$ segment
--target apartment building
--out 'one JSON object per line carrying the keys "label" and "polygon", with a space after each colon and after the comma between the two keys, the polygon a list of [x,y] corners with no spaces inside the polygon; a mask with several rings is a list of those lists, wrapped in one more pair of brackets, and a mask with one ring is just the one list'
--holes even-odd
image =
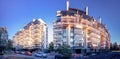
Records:
{"label": "apartment building", "polygon": [[17,47],[18,49],[21,48],[30,48],[31,49],[36,48],[43,49],[41,48],[46,49],[48,48],[48,33],[47,35],[48,31],[48,28],[45,22],[40,18],[41,19],[33,19],[33,21],[32,21],[26,25],[25,24],[24,28],[17,32],[13,38],[14,42],[14,47]]}
{"label": "apartment building", "polygon": [[82,10],[74,8],[70,8],[69,5],[69,1],[67,0],[67,6],[66,10],[61,10],[57,11],[56,20],[53,24],[53,33],[54,48],[56,49],[60,45],[64,44],[68,44],[72,49],[76,49],[77,51],[77,49],[81,50],[82,53],[82,50],[91,51],[91,50],[95,50],[99,51],[101,49],[109,49],[110,47],[110,35],[105,25],[101,23],[101,19],[99,16],[97,20],[92,16],[89,16],[88,13],[88,6],[85,7],[85,10]]}

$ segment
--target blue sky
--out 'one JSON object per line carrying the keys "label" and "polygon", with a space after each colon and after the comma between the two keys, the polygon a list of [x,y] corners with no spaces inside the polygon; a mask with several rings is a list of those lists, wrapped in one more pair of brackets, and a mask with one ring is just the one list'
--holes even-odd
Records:
{"label": "blue sky", "polygon": [[[66,8],[66,0],[0,0],[0,27],[2,26],[6,26],[9,34],[9,38],[12,39],[13,35],[18,31],[23,28],[25,24],[29,23],[34,18],[36,19],[41,18],[47,23],[49,30],[48,29],[49,35],[49,42],[53,40],[53,32],[52,27],[53,29],[52,24],[54,20],[55,22],[56,16],[56,11],[59,10],[65,10]],[[70,7],[74,8],[78,8],[79,9],[84,10],[84,8],[86,4],[86,2],[89,7],[89,15],[95,17],[93,18],[97,19],[97,17],[101,16],[102,20],[102,23],[105,24],[106,24],[106,26],[110,33],[111,37],[111,42],[118,42],[120,44],[120,15],[119,16],[120,12],[120,8],[119,5],[120,0],[70,0]]]}

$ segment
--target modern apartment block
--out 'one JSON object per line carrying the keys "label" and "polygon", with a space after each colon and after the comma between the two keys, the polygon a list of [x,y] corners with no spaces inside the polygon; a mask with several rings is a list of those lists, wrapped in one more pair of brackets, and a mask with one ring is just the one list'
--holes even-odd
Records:
{"label": "modern apartment block", "polygon": [[57,48],[59,45],[66,44],[70,45],[71,48],[76,49],[90,51],[94,49],[98,51],[101,49],[109,49],[110,47],[110,35],[105,25],[101,23],[101,19],[100,16],[97,20],[97,21],[91,16],[88,15],[88,6],[86,6],[84,11],[82,10],[81,10],[74,8],[70,8],[69,5],[69,1],[67,1],[67,10],[61,10],[57,11],[57,16],[56,14],[57,19],[56,20],[53,24],[53,34],[54,38],[53,36],[54,42],[54,48]]}
{"label": "modern apartment block", "polygon": [[46,49],[48,48],[48,29],[46,23],[41,19],[33,19],[33,21],[32,21],[26,25],[25,25],[23,29],[17,32],[13,38],[14,42],[14,47],[17,47],[18,49],[21,48],[27,48],[34,49],[32,48]]}

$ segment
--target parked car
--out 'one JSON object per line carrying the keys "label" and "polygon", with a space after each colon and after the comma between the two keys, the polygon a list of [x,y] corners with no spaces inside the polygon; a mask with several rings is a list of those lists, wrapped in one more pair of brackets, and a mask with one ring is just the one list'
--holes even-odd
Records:
{"label": "parked car", "polygon": [[40,57],[47,58],[47,54],[42,52],[38,52],[34,54],[36,55],[34,56]]}
{"label": "parked car", "polygon": [[19,54],[25,54],[25,52],[23,51],[19,51],[18,55]]}
{"label": "parked car", "polygon": [[55,59],[63,59],[63,55],[61,54],[57,54],[56,56],[55,54]]}
{"label": "parked car", "polygon": [[27,51],[23,54],[27,55],[32,56],[32,53],[28,51]]}
{"label": "parked car", "polygon": [[66,59],[70,57],[67,57],[61,54],[56,54],[55,57],[55,59]]}
{"label": "parked car", "polygon": [[93,53],[90,55],[94,56],[97,54]]}
{"label": "parked car", "polygon": [[63,59],[64,55],[60,54],[56,54],[55,57],[55,59]]}
{"label": "parked car", "polygon": [[36,54],[35,52],[35,56],[40,57],[42,57],[42,53],[41,52],[37,52]]}
{"label": "parked car", "polygon": [[23,51],[21,51],[21,54],[25,54],[25,52]]}
{"label": "parked car", "polygon": [[19,51],[15,51],[16,55],[17,54],[21,53]]}
{"label": "parked car", "polygon": [[73,56],[71,57],[76,58],[81,56],[83,55],[77,54],[76,53],[71,55]]}

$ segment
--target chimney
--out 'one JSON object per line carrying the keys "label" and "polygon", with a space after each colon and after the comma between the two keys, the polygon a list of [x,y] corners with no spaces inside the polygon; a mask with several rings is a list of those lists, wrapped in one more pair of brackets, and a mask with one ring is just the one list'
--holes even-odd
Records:
{"label": "chimney", "polygon": [[66,5],[67,12],[69,9],[69,0],[67,0]]}
{"label": "chimney", "polygon": [[85,10],[87,16],[88,14],[88,6],[86,4]]}
{"label": "chimney", "polygon": [[98,20],[98,22],[101,23],[101,17],[99,15]]}

